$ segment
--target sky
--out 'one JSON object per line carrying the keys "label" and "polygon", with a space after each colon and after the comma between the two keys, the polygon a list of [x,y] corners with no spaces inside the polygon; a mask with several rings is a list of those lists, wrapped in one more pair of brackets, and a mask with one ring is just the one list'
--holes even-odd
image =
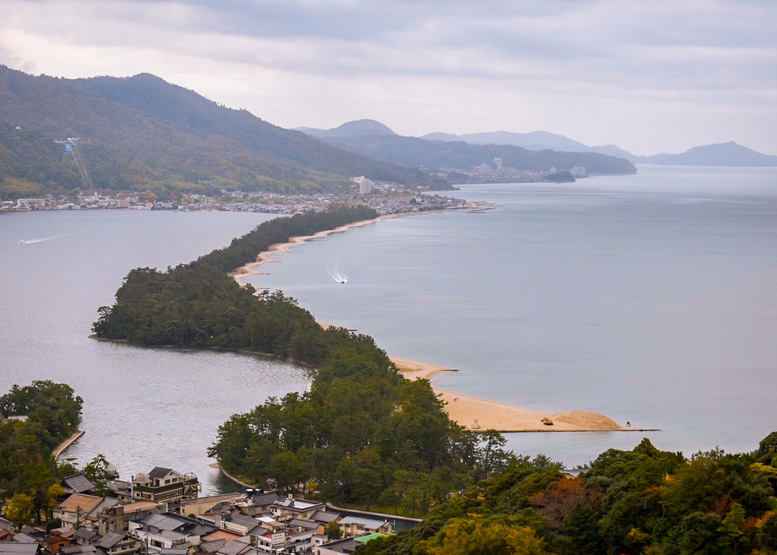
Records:
{"label": "sky", "polygon": [[637,155],[682,152],[694,146],[733,141],[766,154],[777,155],[777,0],[63,0],[0,0],[0,63],[29,73],[74,78],[102,75],[121,76],[151,73],[229,107],[247,109],[258,117],[285,128],[310,127],[329,129],[351,120],[374,119],[409,137],[438,131],[457,134],[503,130],[522,133],[541,130],[563,135],[591,146],[615,144]]}

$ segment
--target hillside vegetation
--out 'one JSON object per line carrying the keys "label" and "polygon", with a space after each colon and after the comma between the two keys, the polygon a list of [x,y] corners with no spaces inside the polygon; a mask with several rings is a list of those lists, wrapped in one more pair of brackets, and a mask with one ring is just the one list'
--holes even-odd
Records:
{"label": "hillside vegetation", "polygon": [[480,445],[479,434],[468,432],[450,420],[427,380],[409,381],[400,376],[385,352],[370,337],[338,328],[322,329],[310,314],[280,292],[255,295],[252,287],[241,287],[224,272],[253,259],[272,243],[285,242],[292,236],[309,234],[377,215],[368,208],[334,208],[322,214],[308,214],[268,221],[227,247],[163,272],[146,268],[132,270],[117,293],[113,307],[102,307],[93,331],[101,338],[125,340],[135,344],[217,348],[265,353],[298,361],[311,366],[312,382],[309,392],[288,394],[281,400],[271,398],[248,413],[235,415],[219,428],[217,440],[210,450],[226,470],[263,486],[270,480],[283,491],[300,491],[335,501],[390,506],[411,514],[422,514],[434,504],[502,466],[510,458],[499,449],[503,440],[496,434],[487,434],[486,448]]}
{"label": "hillside vegetation", "polygon": [[777,484],[777,431],[761,441],[757,451],[745,454],[727,454],[719,450],[697,453],[689,459],[678,453],[659,451],[646,438],[631,451],[609,450],[601,454],[586,472],[577,477],[563,475],[559,466],[540,456],[536,460],[517,459],[501,473],[434,508],[418,527],[388,539],[372,541],[360,553],[367,555],[387,554],[406,555],[513,553],[518,554],[599,555],[641,554],[660,555],[725,555],[773,554],[777,548],[777,524],[775,488]]}
{"label": "hillside vegetation", "polygon": [[216,193],[223,189],[260,190],[293,193],[309,191],[347,191],[349,177],[363,175],[375,180],[444,188],[447,184],[420,171],[375,161],[322,143],[299,132],[281,129],[247,112],[223,107],[189,90],[167,83],[154,75],[142,74],[127,78],[103,77],[71,80],[41,76],[35,77],[0,65],[0,196],[5,198],[45,192],[61,193],[83,186],[73,160],[63,158],[63,146],[54,142],[76,136],[84,140],[78,147],[96,188],[116,190],[153,191],[162,199],[181,192]]}

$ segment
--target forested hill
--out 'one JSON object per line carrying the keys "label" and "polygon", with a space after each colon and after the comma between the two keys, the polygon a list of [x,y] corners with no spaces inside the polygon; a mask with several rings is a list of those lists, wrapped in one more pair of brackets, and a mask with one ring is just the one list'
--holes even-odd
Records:
{"label": "forested hill", "polygon": [[552,167],[562,170],[569,170],[574,166],[585,166],[589,174],[623,174],[636,173],[636,167],[627,160],[592,152],[558,152],[550,150],[533,151],[513,145],[497,144],[482,145],[466,143],[462,141],[448,142],[403,136],[383,132],[363,135],[329,133],[322,136],[321,141],[385,162],[419,168],[429,171],[468,171],[482,163],[491,164],[494,158],[501,158],[504,167],[520,170],[547,171]]}
{"label": "forested hill", "polygon": [[152,191],[163,197],[177,191],[209,193],[223,189],[262,190],[293,192],[336,189],[347,185],[350,176],[364,175],[374,180],[383,180],[445,188],[445,183],[419,171],[373,160],[320,142],[299,132],[283,129],[262,120],[246,111],[226,108],[195,93],[148,74],[125,78],[103,77],[71,80],[44,76],[35,77],[0,65],[0,195],[7,196],[66,191],[82,185],[75,164],[62,162],[63,146],[53,141],[75,136],[84,139],[80,152],[97,188]]}

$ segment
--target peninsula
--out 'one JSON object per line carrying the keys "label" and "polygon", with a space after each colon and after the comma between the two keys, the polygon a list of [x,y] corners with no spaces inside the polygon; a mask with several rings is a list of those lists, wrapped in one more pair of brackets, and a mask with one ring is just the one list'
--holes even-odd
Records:
{"label": "peninsula", "polygon": [[[561,413],[552,413],[523,408],[445,390],[432,386],[435,393],[445,404],[444,409],[452,420],[470,430],[474,431],[491,429],[501,432],[584,432],[607,431],[645,431],[642,429],[619,425],[609,417],[596,413],[575,410]],[[230,274],[241,285],[247,277],[267,274],[259,269],[265,264],[279,262],[272,255],[280,252],[289,253],[293,246],[303,244],[312,239],[319,239],[334,233],[344,232],[351,228],[369,225],[392,216],[382,216],[374,219],[358,221],[310,235],[292,237],[286,242],[273,244],[266,250],[259,253],[255,261],[245,264]],[[449,368],[425,362],[421,362],[394,356],[389,357],[403,376],[409,379],[431,379],[440,372],[454,370]],[[318,322],[324,327],[340,327]]]}

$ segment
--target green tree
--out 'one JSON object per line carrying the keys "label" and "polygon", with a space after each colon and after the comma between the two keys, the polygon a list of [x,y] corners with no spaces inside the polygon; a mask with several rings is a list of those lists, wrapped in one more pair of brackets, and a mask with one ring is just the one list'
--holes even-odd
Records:
{"label": "green tree", "polygon": [[108,494],[110,490],[107,483],[114,477],[110,468],[110,464],[102,454],[98,454],[84,467],[83,472],[84,476],[95,485],[94,494],[98,496],[104,496]]}
{"label": "green tree", "polygon": [[333,521],[327,524],[325,528],[324,533],[332,540],[336,540],[342,538],[343,534],[342,529],[338,523]]}
{"label": "green tree", "polygon": [[432,538],[420,542],[417,549],[418,553],[426,555],[476,555],[499,554],[524,555],[544,555],[548,553],[545,549],[544,541],[536,536],[531,528],[524,526],[511,526],[498,518],[478,519],[457,518],[450,521]]}

